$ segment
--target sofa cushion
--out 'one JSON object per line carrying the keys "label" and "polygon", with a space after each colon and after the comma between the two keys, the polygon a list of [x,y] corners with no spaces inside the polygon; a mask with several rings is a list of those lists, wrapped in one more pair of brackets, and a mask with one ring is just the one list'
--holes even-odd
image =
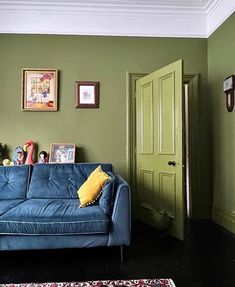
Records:
{"label": "sofa cushion", "polygon": [[30,165],[22,165],[20,166],[1,166],[0,169],[0,199],[22,199],[26,198],[27,191],[28,187],[28,183],[30,175]]}
{"label": "sofa cushion", "polygon": [[103,210],[97,205],[81,209],[78,205],[77,199],[28,199],[0,216],[0,233],[5,234],[23,234],[44,235],[67,234],[81,234],[108,233],[110,220],[105,214]]}
{"label": "sofa cushion", "polygon": [[[80,187],[87,179],[87,178],[94,169],[100,165],[100,163],[79,163],[75,164],[38,164],[34,165],[32,175],[31,181],[28,194],[28,198],[72,198],[77,199],[77,191]],[[112,164],[101,164],[102,169],[106,172],[107,171],[112,171]]]}
{"label": "sofa cushion", "polygon": [[108,176],[109,176],[109,180],[107,181],[102,189],[101,195],[99,199],[99,203],[100,207],[104,210],[105,214],[111,216],[113,209],[113,208],[115,193],[114,185],[115,181],[115,177],[112,172],[107,172]]}
{"label": "sofa cushion", "polygon": [[78,207],[84,207],[93,203],[97,200],[100,195],[102,191],[102,189],[105,184],[105,182],[109,180],[110,178],[101,168],[101,166],[98,166],[89,176],[88,178],[82,185],[79,189],[77,193],[80,201],[80,206]]}
{"label": "sofa cushion", "polygon": [[2,215],[11,209],[16,206],[20,203],[24,201],[21,199],[16,199],[10,200],[12,199],[8,199],[6,200],[0,200],[0,216]]}

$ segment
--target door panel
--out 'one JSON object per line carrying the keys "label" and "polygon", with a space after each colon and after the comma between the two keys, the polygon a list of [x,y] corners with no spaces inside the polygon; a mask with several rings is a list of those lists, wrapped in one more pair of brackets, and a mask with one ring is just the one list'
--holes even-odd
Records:
{"label": "door panel", "polygon": [[152,83],[147,83],[147,84],[141,87],[140,102],[140,130],[141,136],[140,134],[141,141],[140,152],[143,154],[153,154],[153,106],[152,87]]}
{"label": "door panel", "polygon": [[176,200],[176,196],[175,173],[165,172],[159,172],[159,194],[160,210],[166,210],[171,218],[175,218]]}
{"label": "door panel", "polygon": [[144,191],[139,193],[139,194],[141,206],[150,210],[153,208],[154,192],[154,172],[153,170],[141,169],[139,171],[140,179],[139,184],[140,182],[141,190]]}
{"label": "door panel", "polygon": [[184,230],[183,163],[182,152],[183,148],[182,117],[182,93],[183,83],[182,79],[183,69],[183,65],[182,60],[179,60],[136,81],[136,172],[137,184],[138,212],[142,220],[157,227],[162,213],[166,212],[171,219],[172,225],[168,232],[179,239],[184,239]]}
{"label": "door panel", "polygon": [[157,84],[158,84],[159,97],[158,106],[158,115],[159,124],[158,124],[159,154],[175,154],[175,109],[174,111],[175,105],[174,80],[174,75],[175,74],[171,73],[159,79]]}

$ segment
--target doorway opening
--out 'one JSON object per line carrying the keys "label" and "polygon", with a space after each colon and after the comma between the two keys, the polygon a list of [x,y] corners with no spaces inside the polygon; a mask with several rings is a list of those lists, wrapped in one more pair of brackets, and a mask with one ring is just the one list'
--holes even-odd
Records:
{"label": "doorway opening", "polygon": [[188,83],[185,83],[184,86],[184,143],[185,163],[185,207],[186,217],[190,219],[191,217],[191,198],[190,179],[190,166],[191,156],[189,146],[189,96],[189,90]]}
{"label": "doorway opening", "polygon": [[[185,101],[184,115],[185,121],[184,126],[185,146],[184,150],[185,166],[185,218],[193,219],[197,208],[197,197],[199,182],[199,171],[198,167],[199,161],[199,151],[198,147],[199,139],[199,74],[193,75],[184,75],[184,103]],[[126,151],[127,167],[127,175],[132,191],[132,206],[133,218],[138,218],[137,209],[138,201],[137,203],[136,186],[136,81],[141,78],[147,75],[143,73],[126,73],[127,91],[127,95],[126,99],[127,109],[126,117],[127,121],[127,147]]]}

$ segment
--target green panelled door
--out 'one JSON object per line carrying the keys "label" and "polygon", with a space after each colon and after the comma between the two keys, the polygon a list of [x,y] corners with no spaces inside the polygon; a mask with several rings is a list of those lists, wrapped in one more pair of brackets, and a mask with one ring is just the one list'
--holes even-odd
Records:
{"label": "green panelled door", "polygon": [[184,239],[184,216],[183,161],[183,127],[182,123],[183,119],[182,113],[183,75],[183,62],[179,60],[136,81],[136,115],[137,125],[136,136],[136,172],[138,207],[138,213],[142,220],[158,228],[163,220],[162,214],[167,213],[171,219],[171,226],[169,230],[169,234],[182,240]]}

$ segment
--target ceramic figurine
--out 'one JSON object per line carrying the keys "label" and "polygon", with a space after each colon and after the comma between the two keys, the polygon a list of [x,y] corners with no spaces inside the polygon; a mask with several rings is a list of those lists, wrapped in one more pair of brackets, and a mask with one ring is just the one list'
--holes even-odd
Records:
{"label": "ceramic figurine", "polygon": [[14,151],[13,156],[13,164],[16,165],[21,165],[25,163],[25,154],[23,148],[21,146],[17,146]]}
{"label": "ceramic figurine", "polygon": [[34,142],[31,140],[27,140],[25,143],[24,147],[24,151],[27,152],[27,156],[25,162],[25,164],[34,164],[33,156],[34,152]]}
{"label": "ceramic figurine", "polygon": [[3,166],[10,166],[14,165],[13,162],[12,162],[8,159],[4,159],[3,162]]}
{"label": "ceramic figurine", "polygon": [[41,151],[39,154],[39,159],[38,163],[48,163],[48,155],[46,151]]}

